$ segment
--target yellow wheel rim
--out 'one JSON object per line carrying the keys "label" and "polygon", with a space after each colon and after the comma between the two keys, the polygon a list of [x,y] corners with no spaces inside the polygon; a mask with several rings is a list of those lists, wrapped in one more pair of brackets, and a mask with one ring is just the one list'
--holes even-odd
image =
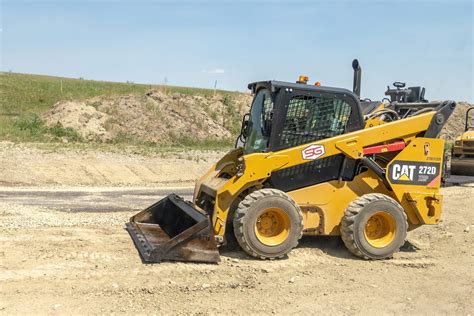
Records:
{"label": "yellow wheel rim", "polygon": [[255,226],[255,232],[256,236],[260,242],[267,246],[276,246],[282,244],[286,240],[289,235],[290,227],[290,221],[289,217],[282,209],[278,208],[267,208],[261,213],[257,219]]}
{"label": "yellow wheel rim", "polygon": [[395,238],[396,226],[396,222],[393,216],[386,212],[381,211],[372,215],[368,220],[365,227],[364,232],[365,237],[367,241],[372,247],[379,248],[383,248],[391,244]]}

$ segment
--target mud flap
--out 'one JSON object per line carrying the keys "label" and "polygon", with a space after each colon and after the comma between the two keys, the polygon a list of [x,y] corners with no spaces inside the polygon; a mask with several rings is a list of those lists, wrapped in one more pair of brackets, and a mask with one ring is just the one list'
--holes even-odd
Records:
{"label": "mud flap", "polygon": [[149,263],[157,263],[163,261],[174,261],[195,262],[216,263],[220,261],[219,253],[210,221],[209,216],[189,202],[184,201],[183,199],[175,194],[171,194],[148,208],[132,217],[126,227],[136,246],[140,254],[143,261]]}

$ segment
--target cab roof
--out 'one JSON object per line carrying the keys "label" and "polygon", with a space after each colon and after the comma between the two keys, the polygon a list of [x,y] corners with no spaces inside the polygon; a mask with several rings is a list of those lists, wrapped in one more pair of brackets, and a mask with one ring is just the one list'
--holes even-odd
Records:
{"label": "cab roof", "polygon": [[248,84],[248,88],[254,93],[260,88],[266,88],[274,92],[275,91],[280,88],[288,88],[293,89],[304,90],[310,92],[318,92],[323,93],[321,92],[330,93],[347,94],[353,97],[358,100],[359,99],[353,92],[349,90],[344,88],[340,88],[323,86],[317,86],[309,84],[297,83],[278,81],[271,80],[267,81],[261,81],[255,82]]}

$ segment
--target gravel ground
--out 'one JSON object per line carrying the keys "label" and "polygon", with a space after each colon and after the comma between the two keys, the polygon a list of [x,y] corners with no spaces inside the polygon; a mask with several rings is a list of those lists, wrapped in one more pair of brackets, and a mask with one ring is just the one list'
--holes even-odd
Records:
{"label": "gravel ground", "polygon": [[474,218],[472,207],[474,188],[451,187],[443,189],[445,206],[441,224],[434,226],[424,226],[410,233],[408,241],[400,252],[392,260],[374,261],[359,260],[347,252],[339,238],[307,238],[283,260],[263,261],[250,259],[238,248],[220,250],[222,262],[216,265],[175,263],[143,264],[123,225],[135,211],[101,212],[84,213],[0,201],[0,314],[18,314],[243,314],[452,314],[469,314],[473,313]]}

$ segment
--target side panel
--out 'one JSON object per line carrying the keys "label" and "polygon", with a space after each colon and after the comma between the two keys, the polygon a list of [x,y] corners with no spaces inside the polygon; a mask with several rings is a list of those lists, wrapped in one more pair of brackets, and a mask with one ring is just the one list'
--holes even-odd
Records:
{"label": "side panel", "polygon": [[444,154],[444,140],[440,139],[426,138],[416,138],[388,164],[386,177],[393,189],[393,193],[406,211],[411,229],[422,224],[438,224],[441,214],[441,209],[442,197],[439,191],[442,174],[442,169]]}
{"label": "side panel", "polygon": [[[345,210],[352,201],[363,194],[375,192],[383,193],[393,197],[392,193],[388,191],[380,179],[372,171],[366,171],[355,177],[353,181],[348,182],[344,181],[331,181],[289,192],[287,192],[300,206],[304,214],[304,234],[331,235],[340,235],[339,227]],[[319,216],[314,215],[319,214]]]}
{"label": "side panel", "polygon": [[378,177],[370,171],[365,172],[357,176],[351,182],[341,181],[332,181],[287,192],[300,206],[304,213],[304,234],[339,235],[339,226],[345,210],[352,201],[364,194],[376,192],[385,194],[399,201],[407,213],[411,230],[422,224],[436,224],[439,220],[441,213],[442,196],[439,192],[444,141],[439,139],[423,138],[416,138],[387,165],[387,178],[394,191],[389,191]]}

